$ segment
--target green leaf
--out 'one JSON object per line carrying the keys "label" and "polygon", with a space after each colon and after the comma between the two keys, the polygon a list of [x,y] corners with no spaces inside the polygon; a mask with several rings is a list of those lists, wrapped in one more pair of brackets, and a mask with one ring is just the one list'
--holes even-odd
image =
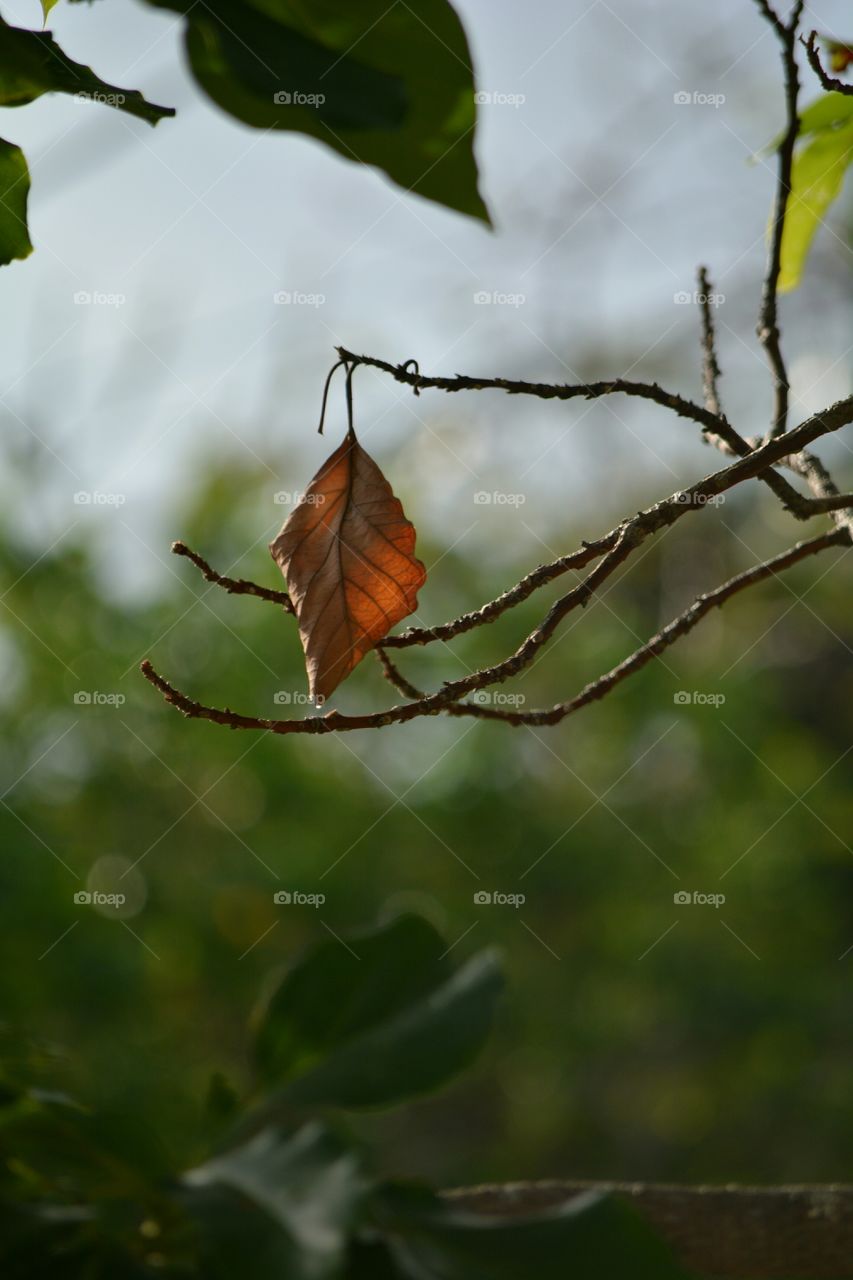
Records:
{"label": "green leaf", "polygon": [[206,93],[229,114],[255,128],[302,132],[322,141],[349,160],[380,167],[397,185],[448,207],[488,221],[488,213],[478,191],[473,146],[476,112],[470,54],[462,25],[447,0],[421,0],[415,8],[382,0],[317,0],[309,5],[293,0],[213,0],[201,6],[189,0],[147,0],[152,4],[186,14],[185,43],[192,72]]}
{"label": "green leaf", "polygon": [[26,160],[21,149],[13,144],[0,139],[0,265],[5,265],[16,259],[26,258],[32,251],[27,224],[27,204],[30,186],[29,172]]}
{"label": "green leaf", "polygon": [[568,1277],[618,1277],[633,1280],[686,1280],[686,1275],[666,1246],[629,1204],[612,1197],[586,1192],[550,1209],[513,1218],[474,1212],[417,1187],[389,1184],[379,1190],[371,1205],[371,1220],[384,1237],[402,1276],[412,1280],[552,1280],[564,1280]]}
{"label": "green leaf", "polygon": [[[798,140],[842,126],[853,118],[853,97],[835,92],[829,92],[821,96],[808,105],[800,114],[800,123]],[[756,161],[778,150],[786,135],[786,130],[782,130],[752,158]]]}
{"label": "green leaf", "polygon": [[443,939],[421,918],[406,915],[368,936],[352,940],[351,949],[334,940],[322,944],[288,975],[271,998],[258,1029],[255,1046],[257,1067],[266,1085],[280,1084],[282,1101],[361,1107],[383,1106],[433,1090],[475,1058],[489,1031],[502,979],[494,953],[483,952],[454,972]]}
{"label": "green leaf", "polygon": [[823,95],[807,106],[800,114],[800,137],[825,131],[844,124],[853,119],[853,97],[836,92],[830,92]]}
{"label": "green leaf", "polygon": [[841,128],[819,133],[795,156],[792,171],[792,186],[783,233],[779,285],[780,292],[788,292],[798,287],[812,240],[829,207],[841,191],[846,170],[853,159],[853,120]]}
{"label": "green leaf", "polygon": [[66,55],[49,32],[31,30],[9,26],[0,17],[0,106],[16,106],[28,103],[47,92],[60,92],[80,98],[92,98],[154,124],[164,116],[174,116],[174,109],[150,104],[139,91],[120,89],[100,79],[90,68],[76,62]]}
{"label": "green leaf", "polygon": [[286,1277],[290,1280],[322,1280],[339,1274],[352,1224],[366,1190],[358,1154],[324,1127],[313,1122],[294,1133],[267,1127],[240,1147],[220,1155],[184,1175],[183,1182],[188,1193],[185,1204],[201,1227],[204,1274],[219,1277]]}
{"label": "green leaf", "polygon": [[51,11],[59,1],[57,0],[41,0],[41,5],[45,24]]}

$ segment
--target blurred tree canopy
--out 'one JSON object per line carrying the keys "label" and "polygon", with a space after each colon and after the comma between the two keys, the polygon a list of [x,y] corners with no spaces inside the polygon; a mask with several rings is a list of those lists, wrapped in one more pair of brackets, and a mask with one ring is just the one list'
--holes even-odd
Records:
{"label": "blurred tree canopy", "polygon": [[[138,660],[151,651],[201,696],[277,715],[276,693],[304,697],[304,672],[293,622],[266,604],[212,590],[180,561],[181,585],[163,571],[163,596],[135,609],[110,600],[98,582],[84,538],[34,561],[9,527],[3,540],[7,614],[2,635],[4,760],[2,924],[12,962],[4,968],[2,1004],[14,1025],[74,1048],[68,1069],[86,1089],[151,1118],[179,1151],[191,1138],[177,1122],[186,1090],[200,1096],[211,1068],[240,1069],[247,989],[329,927],[339,933],[405,907],[423,912],[463,947],[498,942],[510,957],[511,991],[484,1061],[450,1101],[420,1103],[404,1116],[374,1121],[394,1166],[457,1181],[551,1173],[679,1179],[843,1178],[850,1132],[845,1101],[848,1053],[846,951],[853,943],[851,812],[845,714],[853,695],[847,598],[832,575],[815,582],[806,567],[740,601],[664,665],[562,728],[545,732],[431,722],[370,734],[289,742],[236,735],[175,716],[137,675]],[[613,624],[608,600],[597,602],[518,690],[540,699],[562,670],[576,684],[605,657],[615,660],[660,618],[667,593],[692,594],[734,553],[717,524],[718,537],[679,528],[617,589],[624,628]],[[208,476],[177,529],[226,566],[248,545],[269,482],[233,466]],[[435,575],[425,605],[440,618],[504,584],[452,552]],[[724,514],[751,548],[768,539],[763,517],[736,506]],[[126,893],[125,907],[82,910],[73,900],[80,889]],[[377,672],[367,662],[353,678],[354,698],[386,697]],[[274,571],[259,548],[233,570],[269,582]],[[725,893],[725,906],[675,906],[675,892]],[[487,642],[476,632],[456,642],[464,661],[483,661]],[[326,895],[323,907],[276,904],[280,890]],[[475,904],[482,890],[525,895],[524,907]],[[120,696],[125,702],[74,703],[80,690]],[[530,615],[507,624],[506,640],[520,634]],[[224,495],[232,501],[227,529],[220,520]]]}

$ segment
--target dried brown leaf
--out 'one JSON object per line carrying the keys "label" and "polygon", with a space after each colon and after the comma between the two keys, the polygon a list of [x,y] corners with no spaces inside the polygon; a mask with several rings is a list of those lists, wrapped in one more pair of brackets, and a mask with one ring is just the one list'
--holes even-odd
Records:
{"label": "dried brown leaf", "polygon": [[417,593],[427,577],[424,566],[414,555],[415,531],[379,467],[350,433],[320,469],[269,549],[283,574],[297,615],[312,697],[324,701],[392,627],[417,607]]}

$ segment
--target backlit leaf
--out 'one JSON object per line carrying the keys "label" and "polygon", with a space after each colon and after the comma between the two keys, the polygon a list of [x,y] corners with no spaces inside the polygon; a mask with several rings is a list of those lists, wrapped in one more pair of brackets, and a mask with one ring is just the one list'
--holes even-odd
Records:
{"label": "backlit leaf", "polygon": [[417,593],[427,577],[423,564],[414,557],[415,532],[382,472],[350,432],[316,475],[269,549],[284,575],[295,608],[313,698],[324,701],[392,627],[417,607]]}
{"label": "backlit leaf", "polygon": [[828,209],[840,192],[846,170],[853,159],[853,121],[843,127],[817,134],[811,142],[795,156],[792,171],[792,185],[782,242],[782,255],[779,291],[789,292],[798,286],[812,240]]}
{"label": "backlit leaf", "polygon": [[[798,140],[842,126],[853,118],[853,97],[833,91],[823,94],[805,107],[799,114]],[[786,130],[782,130],[753,158],[757,160],[778,150],[785,138]]]}
{"label": "backlit leaf", "polygon": [[800,137],[818,133],[843,125],[853,117],[853,98],[837,92],[830,92],[823,95],[808,105],[800,114]]}

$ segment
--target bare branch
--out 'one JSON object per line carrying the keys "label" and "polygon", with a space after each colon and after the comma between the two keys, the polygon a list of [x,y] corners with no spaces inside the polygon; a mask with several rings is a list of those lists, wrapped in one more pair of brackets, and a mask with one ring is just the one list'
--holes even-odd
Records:
{"label": "bare branch", "polygon": [[[845,493],[834,493],[836,494],[811,499],[812,510],[816,513],[834,513],[845,514],[849,519],[853,506],[853,494]],[[822,464],[812,455],[807,455],[811,467],[818,465],[825,471]]]}
{"label": "bare branch", "polygon": [[377,368],[387,372],[399,382],[413,387],[417,395],[423,389],[437,389],[449,392],[496,389],[512,394],[528,395],[543,399],[568,400],[578,398],[593,399],[612,394],[623,394],[650,400],[713,431],[718,427],[718,421],[713,413],[676,393],[666,391],[655,383],[644,383],[620,378],[584,384],[548,384],[501,378],[482,378],[459,375],[452,377],[429,377],[419,374],[416,361],[410,360],[398,366],[375,357],[354,354],[342,347],[337,347],[341,360]]}
{"label": "bare branch", "polygon": [[[703,356],[703,391],[706,408],[718,418],[719,424],[715,432],[703,427],[703,436],[725,454],[744,457],[755,447],[745,440],[727,420],[721,408],[717,384],[720,376],[711,306],[712,290],[706,268],[702,266],[698,269],[699,297],[701,320],[701,341]],[[784,507],[799,519],[809,519],[815,512],[804,497],[780,475],[770,469],[760,477],[777,496]]]}
{"label": "bare branch", "polygon": [[[387,711],[360,716],[346,716],[330,710],[321,718],[282,721],[261,719],[203,706],[169,685],[146,660],[142,665],[143,674],[169,701],[188,716],[207,719],[236,728],[264,729],[277,733],[313,733],[360,728],[379,727],[445,711],[451,714],[467,714],[456,704],[468,693],[505,680],[525,668],[548,640],[568,613],[585,604],[622,562],[649,536],[670,526],[689,511],[703,508],[709,499],[754,476],[791,453],[792,446],[800,451],[815,439],[848,424],[853,418],[853,395],[806,420],[782,438],[776,438],[714,474],[643,511],[623,523],[615,532],[615,542],[584,580],[552,605],[545,617],[512,655],[497,664],[445,684],[440,691]],[[811,541],[817,548],[850,540],[849,532],[845,527]],[[512,720],[512,714],[501,712],[491,717]],[[791,554],[808,554],[800,545]],[[838,503],[846,502],[846,496],[836,495]],[[478,707],[477,714],[489,711]]]}
{"label": "bare branch", "polygon": [[[537,589],[570,570],[580,568],[612,551],[629,523],[643,522],[646,532],[654,532],[688,510],[703,506],[709,499],[746,479],[772,474],[785,485],[784,479],[768,469],[780,461],[813,482],[819,467],[823,477],[816,488],[817,502],[790,490],[797,498],[798,513],[803,519],[848,507],[849,495],[840,494],[820,462],[801,449],[798,455],[787,456],[792,446],[804,446],[820,436],[836,430],[853,420],[853,397],[848,397],[800,424],[781,441],[775,440],[754,448],[722,419],[732,451],[742,455],[739,461],[634,517],[634,522],[624,522],[596,541],[583,542],[580,549],[534,570],[508,591],[480,608],[432,628],[410,628],[399,636],[387,636],[378,648],[405,648],[449,639],[490,622],[528,598]],[[233,593],[253,595],[280,605],[293,612],[288,595],[242,579],[236,580],[220,575],[201,556],[179,541],[171,549],[191,560],[208,580]],[[674,513],[659,517],[661,508]],[[663,523],[649,524],[653,517]]]}
{"label": "bare branch", "polygon": [[426,695],[424,691],[416,687],[407,679],[388,655],[383,645],[379,644],[374,650],[385,678],[405,696],[413,700],[423,699]]}
{"label": "bare branch", "polygon": [[[339,346],[338,351],[342,359],[354,364],[361,363],[389,372],[397,381],[413,386],[417,395],[422,388],[434,388],[452,392],[464,390],[500,389],[510,394],[526,394],[546,399],[592,398],[618,392],[652,400],[700,424],[706,437],[711,440],[718,439],[729,445],[728,451],[743,457],[752,449],[727,421],[724,415],[711,411],[653,384],[629,382],[619,379],[608,382],[575,385],[532,383],[499,378],[485,379],[458,375],[454,377],[427,377],[408,368],[418,362],[410,360],[399,366],[374,357],[358,356]],[[800,519],[810,518],[814,513],[808,509],[807,500],[783,477],[771,471],[758,475],[779,498],[785,508]]]}
{"label": "bare branch", "polygon": [[382,643],[385,648],[405,648],[414,645],[424,645],[437,641],[445,641],[494,620],[529,597],[535,590],[568,571],[582,568],[614,547],[619,535],[618,527],[594,542],[584,542],[579,550],[535,569],[513,587],[479,609],[465,614],[449,622],[430,628],[410,628],[398,636],[388,636]]}
{"label": "bare branch", "polygon": [[[352,373],[361,364],[386,372],[419,395],[425,387],[449,392],[496,389],[509,394],[567,401],[621,394],[650,401],[700,425],[704,438],[736,461],[629,517],[605,535],[532,571],[497,598],[440,626],[410,628],[401,635],[386,637],[374,648],[384,677],[410,701],[378,712],[349,716],[333,710],[297,721],[260,718],[202,704],[175,688],[146,659],[141,672],[184,715],[232,727],[282,734],[316,734],[386,726],[438,714],[502,720],[513,725],[551,725],[599,698],[648,664],[697,625],[706,614],[740,592],[827,548],[853,545],[853,494],[840,492],[822,461],[808,450],[813,441],[853,421],[853,396],[838,402],[789,430],[789,386],[778,320],[778,292],[785,225],[790,201],[793,157],[799,131],[796,47],[804,0],[795,0],[788,19],[783,20],[770,0],[754,0],[782,46],[787,124],[779,149],[778,179],[757,331],[773,375],[775,403],[772,427],[763,439],[744,439],[722,410],[710,280],[705,266],[698,273],[701,326],[703,405],[651,383],[622,378],[579,384],[550,384],[497,377],[427,377],[413,359],[397,365],[339,347],[337,367],[345,366],[349,420],[352,425]],[[797,519],[831,514],[836,528],[803,541],[697,597],[689,607],[622,662],[585,686],[573,699],[550,707],[522,712],[488,706],[488,695],[469,703],[466,698],[524,672],[574,609],[583,608],[645,541],[751,478],[763,481]],[[593,566],[551,606],[514,652],[491,665],[446,682],[435,692],[422,692],[398,667],[388,651],[444,641],[494,621],[560,575]],[[290,594],[219,574],[198,554],[179,541],[171,549],[194,563],[206,580],[233,594],[254,595],[296,614]],[[784,465],[806,482],[812,496],[806,497],[775,469]],[[825,84],[813,33],[803,44]],[[320,431],[328,397],[330,374],[324,389]]]}
{"label": "bare branch", "polygon": [[840,493],[828,470],[819,458],[807,449],[798,454],[788,457],[784,462],[791,470],[805,479],[814,496],[813,505],[833,515],[834,522],[839,529],[846,529],[853,536],[853,495]]}
{"label": "bare branch", "polygon": [[826,90],[850,96],[853,95],[853,84],[841,80],[831,76],[826,72],[821,62],[817,47],[818,36],[816,31],[812,30],[808,39],[800,38],[802,43],[806,49],[809,62],[819,79],[822,85]]}
{"label": "bare branch", "polygon": [[719,419],[724,417],[721,407],[718,390],[718,382],[721,372],[717,358],[714,326],[711,309],[711,298],[712,290],[706,267],[700,266],[698,270],[699,300],[702,330],[703,374],[703,392],[706,409]]}
{"label": "bare branch", "polygon": [[766,0],[756,0],[756,4],[764,17],[774,28],[780,36],[780,38],[784,38],[786,31],[786,26],[781,20],[776,12]]}
{"label": "bare branch", "polygon": [[231,578],[220,574],[211,567],[206,560],[181,541],[175,541],[171,547],[172,553],[189,559],[200,571],[205,579],[221,587],[231,594],[251,595],[274,603],[282,607],[291,614],[296,612],[288,594],[283,591],[266,588],[248,580]]}
{"label": "bare branch", "polygon": [[[845,530],[835,530],[797,544],[789,550],[738,575],[714,590],[697,597],[692,605],[620,664],[587,685],[575,698],[549,709],[526,712],[502,712],[499,717],[515,725],[553,725],[592,702],[600,700],[617,685],[641,669],[694,628],[711,609],[719,607],[734,595],[829,547],[850,545],[850,534]],[[454,713],[459,715],[467,705],[463,703]]]}
{"label": "bare branch", "polygon": [[756,0],[760,11],[776,32],[781,46],[785,91],[786,129],[778,150],[778,173],[770,239],[757,334],[764,348],[774,381],[774,411],[770,437],[786,432],[789,407],[789,382],[781,345],[781,334],[778,322],[778,284],[781,268],[782,241],[791,189],[791,179],[794,149],[800,126],[798,115],[799,76],[795,53],[798,27],[804,0],[797,0],[788,23],[784,23],[766,0]]}
{"label": "bare branch", "polygon": [[141,665],[142,674],[161,692],[166,701],[190,718],[201,718],[235,729],[261,730],[279,734],[311,734],[381,727],[443,712],[455,716],[469,716],[500,720],[513,725],[553,725],[592,702],[600,700],[614,687],[642,668],[693,628],[710,609],[718,607],[735,594],[831,546],[851,545],[847,530],[835,530],[797,544],[787,551],[731,579],[720,587],[697,598],[693,605],[624,661],[588,685],[571,700],[548,709],[522,712],[500,710],[455,701],[456,689],[467,682],[471,688],[483,687],[488,671],[445,686],[443,691],[379,713],[351,716],[331,711],[321,717],[298,720],[273,720],[244,716],[231,711],[205,706],[177,690],[159,675],[147,659]]}

